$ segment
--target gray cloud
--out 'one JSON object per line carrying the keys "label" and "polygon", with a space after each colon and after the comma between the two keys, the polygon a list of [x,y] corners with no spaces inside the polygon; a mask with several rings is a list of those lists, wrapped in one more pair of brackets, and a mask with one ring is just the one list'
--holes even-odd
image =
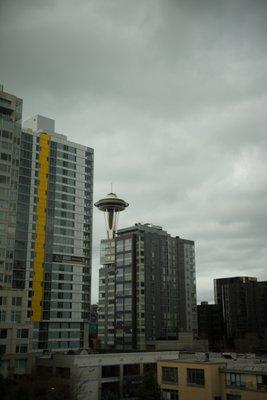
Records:
{"label": "gray cloud", "polygon": [[[213,299],[213,278],[245,274],[267,279],[266,269],[267,253],[266,246],[267,162],[266,115],[267,53],[266,29],[267,3],[259,0],[249,1],[144,0],[87,1],[55,0],[46,1],[20,0],[1,0],[0,5],[0,30],[1,78],[7,90],[24,98],[24,117],[39,113],[56,119],[57,129],[73,140],[95,148],[95,199],[108,192],[110,182],[114,182],[116,192],[130,202],[130,207],[120,217],[120,227],[139,222],[150,222],[161,225],[172,234],[196,240],[198,300]],[[94,224],[94,256],[93,301],[97,299],[97,280],[99,240],[105,235],[102,215],[95,211]]]}

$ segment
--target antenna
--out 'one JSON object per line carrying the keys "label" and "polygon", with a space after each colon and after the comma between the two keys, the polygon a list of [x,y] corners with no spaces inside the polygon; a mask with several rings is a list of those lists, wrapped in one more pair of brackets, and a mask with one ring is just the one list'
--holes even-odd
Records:
{"label": "antenna", "polygon": [[111,187],[111,193],[113,193],[113,183],[112,182],[110,183]]}

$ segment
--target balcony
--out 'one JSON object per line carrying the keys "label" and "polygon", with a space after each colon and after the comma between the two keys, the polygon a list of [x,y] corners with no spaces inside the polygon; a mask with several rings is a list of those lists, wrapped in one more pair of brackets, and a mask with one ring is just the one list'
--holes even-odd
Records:
{"label": "balcony", "polygon": [[234,384],[225,384],[226,388],[231,389],[241,390],[244,391],[250,391],[267,392],[267,385],[261,384],[248,383],[240,385]]}
{"label": "balcony", "polygon": [[6,100],[0,99],[0,112],[4,114],[5,115],[9,115],[13,113],[14,109],[14,107],[12,107],[12,104],[5,101]]}

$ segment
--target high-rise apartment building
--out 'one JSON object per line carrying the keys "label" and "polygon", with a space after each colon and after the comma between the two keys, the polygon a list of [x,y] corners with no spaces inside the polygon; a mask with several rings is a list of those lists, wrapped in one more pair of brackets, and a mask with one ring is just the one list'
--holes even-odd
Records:
{"label": "high-rise apartment building", "polygon": [[239,351],[254,351],[259,348],[267,345],[267,319],[266,315],[267,293],[267,282],[258,282],[256,277],[232,277],[228,278],[214,279],[215,299],[215,303],[219,306],[223,321],[225,343],[230,349],[233,348]]}
{"label": "high-rise apartment building", "polygon": [[172,237],[160,227],[149,224],[136,224],[132,227],[118,230],[117,237],[111,240],[105,240],[101,242],[101,262],[103,266],[100,270],[99,277],[99,336],[105,348],[114,347],[118,350],[145,350],[154,340],[176,339],[181,331],[197,332],[196,288],[195,275],[195,259],[194,242],[176,237]]}
{"label": "high-rise apartment building", "polygon": [[[6,337],[7,344],[12,336],[19,336],[14,330],[14,323],[26,322],[29,327],[29,332],[24,331],[23,336],[33,335],[32,344],[33,350],[63,350],[87,347],[88,341],[88,321],[90,305],[93,178],[93,149],[68,141],[67,137],[55,132],[53,120],[38,115],[25,122],[22,130],[21,124],[22,100],[1,91],[0,96],[1,161],[0,172],[0,200],[2,221],[0,225],[1,244],[0,257],[0,299],[1,335]],[[23,351],[28,351],[32,340],[28,340],[28,348],[24,347]]]}

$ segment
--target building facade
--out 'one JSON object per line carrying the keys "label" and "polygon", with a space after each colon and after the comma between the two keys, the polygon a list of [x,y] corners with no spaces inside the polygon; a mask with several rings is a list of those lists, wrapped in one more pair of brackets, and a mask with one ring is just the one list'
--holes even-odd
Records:
{"label": "building facade", "polygon": [[226,348],[233,349],[240,351],[256,351],[267,346],[267,322],[266,318],[267,290],[267,282],[258,282],[256,277],[233,277],[231,278],[214,279],[215,299],[215,303],[219,306],[223,321],[225,344]]}
{"label": "building facade", "polygon": [[[22,99],[5,92],[2,85],[0,88],[0,345],[1,371],[9,371],[11,367],[18,371],[25,370],[27,361],[24,354],[32,350],[32,338],[33,334],[31,321],[27,317],[28,295],[23,286],[18,285],[20,271],[13,266],[17,248],[17,240],[16,236],[18,205],[18,197],[20,185],[20,153],[21,139]],[[7,360],[3,359],[7,354],[9,355]],[[27,233],[23,225],[24,235]]]}
{"label": "building facade", "polygon": [[[28,337],[32,335],[32,341],[26,352],[55,349],[62,350],[82,348],[88,344],[88,324],[90,304],[93,177],[93,149],[68,141],[67,137],[55,132],[53,120],[38,115],[25,122],[21,130],[21,121],[22,101],[2,91],[0,95],[1,112],[1,175],[1,206],[6,219],[1,225],[1,234],[0,291],[1,335],[12,336],[9,329],[4,327],[3,322],[14,328],[14,323],[27,323],[29,327]],[[18,294],[5,295],[3,290],[14,291]],[[14,306],[16,310],[9,310]]]}
{"label": "building facade", "polygon": [[107,239],[101,241],[100,254],[100,261],[102,266],[99,271],[99,281],[98,326],[98,336],[102,349],[114,349],[115,341],[114,334],[115,330],[115,239]]}
{"label": "building facade", "polygon": [[211,358],[207,352],[206,355],[190,356],[184,355],[180,356],[178,360],[166,361],[160,361],[157,363],[158,383],[162,390],[164,400],[186,400],[190,399],[199,400],[265,400],[267,397],[267,364],[265,359],[246,358],[246,356],[227,359],[220,355],[213,355]]}
{"label": "building facade", "polygon": [[64,377],[70,382],[72,386],[77,385],[76,391],[79,400],[99,400],[112,399],[116,400],[129,399],[135,399],[144,375],[148,374],[152,374],[156,375],[157,361],[177,359],[178,355],[178,351],[164,351],[160,352],[122,353],[94,354],[83,354],[79,355],[71,354],[62,354],[44,355],[36,358],[36,373],[42,375]]}
{"label": "building facade", "polygon": [[201,302],[201,304],[197,306],[198,322],[198,334],[199,338],[203,339],[208,340],[209,348],[210,351],[222,351],[224,347],[223,336],[223,331],[224,329],[222,315],[220,306],[217,304],[208,304],[208,302]]}
{"label": "building facade", "polygon": [[100,271],[99,304],[99,333],[105,348],[114,346],[117,350],[129,350],[134,349],[145,350],[150,343],[157,340],[177,339],[180,331],[197,333],[195,263],[194,242],[176,237],[172,237],[160,227],[149,224],[136,224],[135,226],[124,229],[118,230],[116,238],[112,240],[112,244],[105,240],[101,244],[102,263],[103,267]]}

